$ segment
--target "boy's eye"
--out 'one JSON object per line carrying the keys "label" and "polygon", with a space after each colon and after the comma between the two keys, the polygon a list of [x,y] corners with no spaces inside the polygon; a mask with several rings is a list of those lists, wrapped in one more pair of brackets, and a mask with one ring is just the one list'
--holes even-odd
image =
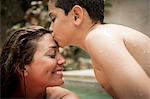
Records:
{"label": "boy's eye", "polygon": [[56,18],[52,18],[52,22],[54,22]]}

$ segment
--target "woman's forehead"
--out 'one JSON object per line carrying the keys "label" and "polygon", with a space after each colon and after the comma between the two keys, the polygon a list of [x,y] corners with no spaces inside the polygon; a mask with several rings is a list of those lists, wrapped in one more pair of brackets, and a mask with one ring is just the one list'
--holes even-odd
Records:
{"label": "woman's forehead", "polygon": [[52,48],[56,48],[57,47],[58,49],[58,46],[55,42],[51,34],[47,34],[43,35],[37,43],[38,47],[44,49]]}

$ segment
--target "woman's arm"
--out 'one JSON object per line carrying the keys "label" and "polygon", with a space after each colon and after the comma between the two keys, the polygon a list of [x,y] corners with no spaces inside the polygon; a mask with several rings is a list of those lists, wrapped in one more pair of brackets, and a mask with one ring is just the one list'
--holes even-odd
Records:
{"label": "woman's arm", "polygon": [[47,99],[79,99],[79,97],[69,90],[61,87],[48,87],[46,90]]}

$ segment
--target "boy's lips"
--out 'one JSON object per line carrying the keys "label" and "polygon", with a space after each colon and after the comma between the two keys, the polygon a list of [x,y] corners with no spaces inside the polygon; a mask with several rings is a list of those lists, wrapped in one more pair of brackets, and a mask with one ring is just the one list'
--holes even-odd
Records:
{"label": "boy's lips", "polygon": [[52,33],[52,37],[56,40],[57,40],[55,35],[56,34]]}
{"label": "boy's lips", "polygon": [[52,35],[53,39],[55,35],[53,32]]}

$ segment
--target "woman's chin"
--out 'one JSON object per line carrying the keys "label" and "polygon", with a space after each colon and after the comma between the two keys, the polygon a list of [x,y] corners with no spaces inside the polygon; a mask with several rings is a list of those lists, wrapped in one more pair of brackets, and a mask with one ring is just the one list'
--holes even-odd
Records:
{"label": "woman's chin", "polygon": [[50,87],[59,86],[60,86],[64,84],[64,79],[62,77],[62,79],[58,81],[58,80],[53,83],[52,82]]}
{"label": "woman's chin", "polygon": [[63,85],[64,83],[64,79],[61,79],[63,80],[59,82],[59,86]]}

